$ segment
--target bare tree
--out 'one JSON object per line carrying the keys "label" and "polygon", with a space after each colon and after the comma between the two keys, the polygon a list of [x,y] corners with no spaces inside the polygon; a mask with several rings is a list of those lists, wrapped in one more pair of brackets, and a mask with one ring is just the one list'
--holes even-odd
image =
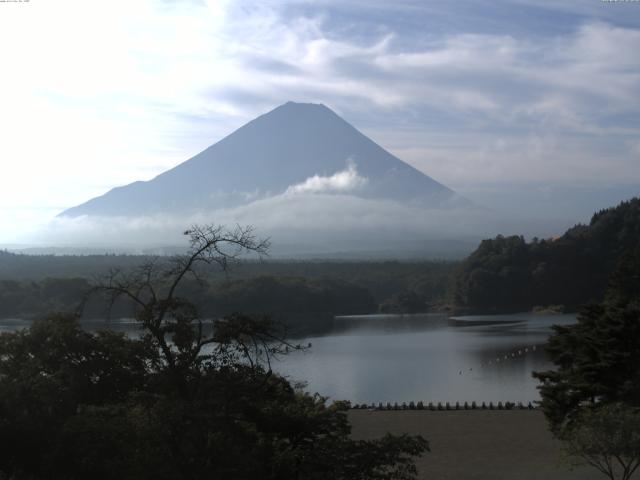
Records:
{"label": "bare tree", "polygon": [[[106,296],[110,309],[116,301],[123,299],[130,301],[134,307],[134,317],[157,345],[168,370],[173,373],[176,381],[184,386],[189,375],[196,371],[196,363],[206,361],[232,364],[240,358],[256,369],[263,361],[270,373],[272,357],[301,347],[284,341],[284,337],[276,332],[275,324],[265,317],[257,318],[239,314],[220,319],[208,319],[202,318],[193,303],[179,295],[179,286],[190,276],[203,283],[202,273],[208,267],[215,266],[225,272],[243,254],[267,255],[270,240],[256,238],[252,227],[236,227],[230,230],[222,226],[196,225],[183,232],[189,239],[190,246],[187,253],[164,260],[155,258],[130,271],[114,270],[98,281],[92,293],[100,293]],[[206,345],[211,345],[209,354],[202,355]]]}
{"label": "bare tree", "polygon": [[[135,317],[146,332],[142,339],[128,339],[113,333],[83,333],[75,317],[51,318],[34,330],[4,336],[0,346],[0,390],[10,392],[2,406],[11,422],[0,422],[0,439],[11,438],[18,448],[0,450],[0,472],[23,472],[30,478],[52,471],[55,478],[152,478],[193,479],[199,478],[342,479],[367,478],[409,480],[417,476],[413,459],[428,450],[428,443],[421,437],[387,435],[379,440],[352,440],[347,416],[348,402],[335,402],[329,406],[325,397],[300,391],[283,376],[271,372],[271,358],[297,347],[288,343],[269,320],[236,313],[218,320],[202,318],[180,286],[190,276],[199,277],[210,264],[225,270],[242,253],[266,254],[268,242],[256,239],[250,228],[195,227],[184,233],[191,239],[188,254],[170,259],[154,259],[133,270],[112,272],[100,281],[93,291],[103,293],[112,306],[117,299],[126,299],[135,305]],[[32,372],[48,372],[39,376],[34,388]],[[40,348],[44,337],[54,348]],[[36,444],[38,455],[31,455]]]}

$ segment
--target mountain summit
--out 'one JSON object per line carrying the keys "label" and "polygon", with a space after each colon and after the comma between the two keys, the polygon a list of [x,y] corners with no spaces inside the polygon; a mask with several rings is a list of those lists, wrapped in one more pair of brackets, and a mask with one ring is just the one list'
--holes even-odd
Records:
{"label": "mountain summit", "polygon": [[285,193],[339,193],[352,195],[365,199],[393,200],[433,208],[463,204],[467,202],[451,190],[392,155],[360,132],[324,105],[288,102],[255,119],[190,159],[146,182],[140,181],[113,189],[105,194],[62,212],[59,216],[74,217],[83,215],[98,216],[138,216],[169,212],[179,214],[240,206],[255,200]]}

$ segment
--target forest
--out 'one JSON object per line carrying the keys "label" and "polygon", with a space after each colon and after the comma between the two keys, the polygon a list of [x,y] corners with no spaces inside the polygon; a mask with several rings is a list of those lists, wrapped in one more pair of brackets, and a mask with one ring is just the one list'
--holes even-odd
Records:
{"label": "forest", "polygon": [[[300,333],[329,329],[334,315],[365,314],[384,312],[405,313],[422,312],[444,308],[448,283],[455,263],[442,261],[387,262],[341,261],[279,261],[267,260],[245,260],[232,264],[225,274],[212,268],[202,272],[198,279],[189,279],[180,284],[181,294],[197,305],[203,315],[220,316],[239,311],[255,314],[266,314],[284,321]],[[0,252],[0,318],[38,318],[51,311],[75,313],[94,284],[114,271],[124,271],[146,263],[167,261],[170,257],[123,255],[58,256],[50,255],[35,256],[6,252]],[[119,300],[108,313],[101,302],[89,301],[83,304],[83,319],[131,317],[131,304]]]}
{"label": "forest", "polygon": [[0,335],[0,479],[164,479],[168,480],[214,478],[253,479],[346,479],[414,480],[417,472],[413,459],[429,450],[429,443],[420,435],[387,435],[375,440],[353,440],[347,416],[348,401],[330,402],[320,395],[308,393],[271,369],[273,359],[304,347],[283,338],[280,327],[268,318],[237,313],[217,319],[204,318],[178,288],[188,278],[199,278],[198,266],[225,267],[230,256],[222,252],[221,245],[238,246],[245,251],[263,252],[267,245],[255,240],[248,229],[229,231],[214,227],[195,227],[189,232],[192,248],[188,254],[162,262],[147,263],[129,271],[114,271],[96,282],[92,294],[108,304],[125,297],[135,304],[133,315],[144,334],[138,339],[108,329],[92,333],[83,329],[74,315],[57,313],[35,321],[29,328]]}
{"label": "forest", "polygon": [[[596,212],[588,225],[576,225],[560,237],[527,241],[523,236],[499,236],[481,242],[477,249],[462,262],[417,260],[413,261],[325,261],[245,260],[232,265],[226,273],[211,269],[181,285],[181,294],[198,306],[204,315],[221,316],[237,311],[270,315],[284,320],[301,332],[324,330],[335,315],[382,313],[422,313],[432,311],[448,311],[456,313],[507,313],[532,310],[577,311],[580,305],[602,300],[609,276],[621,255],[640,246],[640,199],[634,198],[617,206]],[[164,261],[168,258],[137,255],[35,256],[1,251],[0,256],[0,318],[35,318],[52,311],[75,312],[94,283],[110,272],[129,269],[141,264]],[[84,304],[83,318],[104,318],[108,313],[100,304],[88,302]],[[124,301],[113,305],[110,314],[117,317],[131,317],[131,306]]]}
{"label": "forest", "polygon": [[621,255],[640,247],[640,198],[634,198],[615,207],[602,210],[594,214],[588,225],[576,225],[559,238],[525,240],[522,236],[500,236],[482,241],[478,248],[456,268],[451,284],[450,300],[458,312],[481,313],[505,313],[548,308],[561,311],[575,311],[583,304],[602,301],[609,277]]}

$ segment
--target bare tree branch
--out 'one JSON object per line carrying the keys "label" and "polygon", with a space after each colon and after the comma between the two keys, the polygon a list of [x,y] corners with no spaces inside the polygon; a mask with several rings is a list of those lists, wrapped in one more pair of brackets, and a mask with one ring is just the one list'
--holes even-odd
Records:
{"label": "bare tree branch", "polygon": [[[242,358],[254,369],[260,369],[264,364],[270,373],[272,357],[303,347],[288,343],[273,330],[274,322],[237,315],[217,321],[202,319],[190,302],[179,297],[179,289],[188,275],[201,284],[205,283],[198,266],[216,266],[224,272],[243,254],[255,254],[261,258],[267,254],[270,243],[268,239],[260,239],[255,235],[253,227],[236,225],[232,230],[219,225],[194,225],[183,233],[189,238],[189,249],[186,254],[173,257],[167,261],[156,257],[130,271],[113,270],[97,282],[91,294],[100,293],[106,297],[110,313],[116,302],[123,298],[134,305],[134,316],[149,333],[161,352],[165,362],[174,373],[176,381],[197,363],[212,358],[213,354],[203,354],[203,349],[210,345],[217,345],[216,353],[219,357],[214,361]],[[210,323],[212,330],[211,336],[204,335],[204,325]]]}

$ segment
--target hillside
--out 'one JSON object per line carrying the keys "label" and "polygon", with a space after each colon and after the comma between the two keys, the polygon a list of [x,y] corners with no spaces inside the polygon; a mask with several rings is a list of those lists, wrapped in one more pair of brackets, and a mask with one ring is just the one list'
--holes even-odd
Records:
{"label": "hillside", "polygon": [[583,304],[601,299],[606,287],[609,275],[623,253],[640,248],[640,198],[634,198],[615,207],[600,211],[593,215],[589,225],[576,225],[559,238],[525,241],[523,237],[515,236],[506,237],[502,236],[482,241],[478,248],[458,267],[454,276],[451,289],[452,301],[457,311],[468,312],[510,312],[530,310],[535,307],[560,306],[566,310],[574,310]]}
{"label": "hillside", "polygon": [[250,122],[190,159],[146,182],[140,181],[113,189],[105,194],[62,212],[61,217],[96,216],[135,216],[172,213],[187,214],[215,209],[235,207],[286,193],[332,193],[348,194],[367,199],[389,199],[401,202],[411,202],[430,207],[470,204],[451,190],[391,154],[361,133],[324,105],[288,102]]}

